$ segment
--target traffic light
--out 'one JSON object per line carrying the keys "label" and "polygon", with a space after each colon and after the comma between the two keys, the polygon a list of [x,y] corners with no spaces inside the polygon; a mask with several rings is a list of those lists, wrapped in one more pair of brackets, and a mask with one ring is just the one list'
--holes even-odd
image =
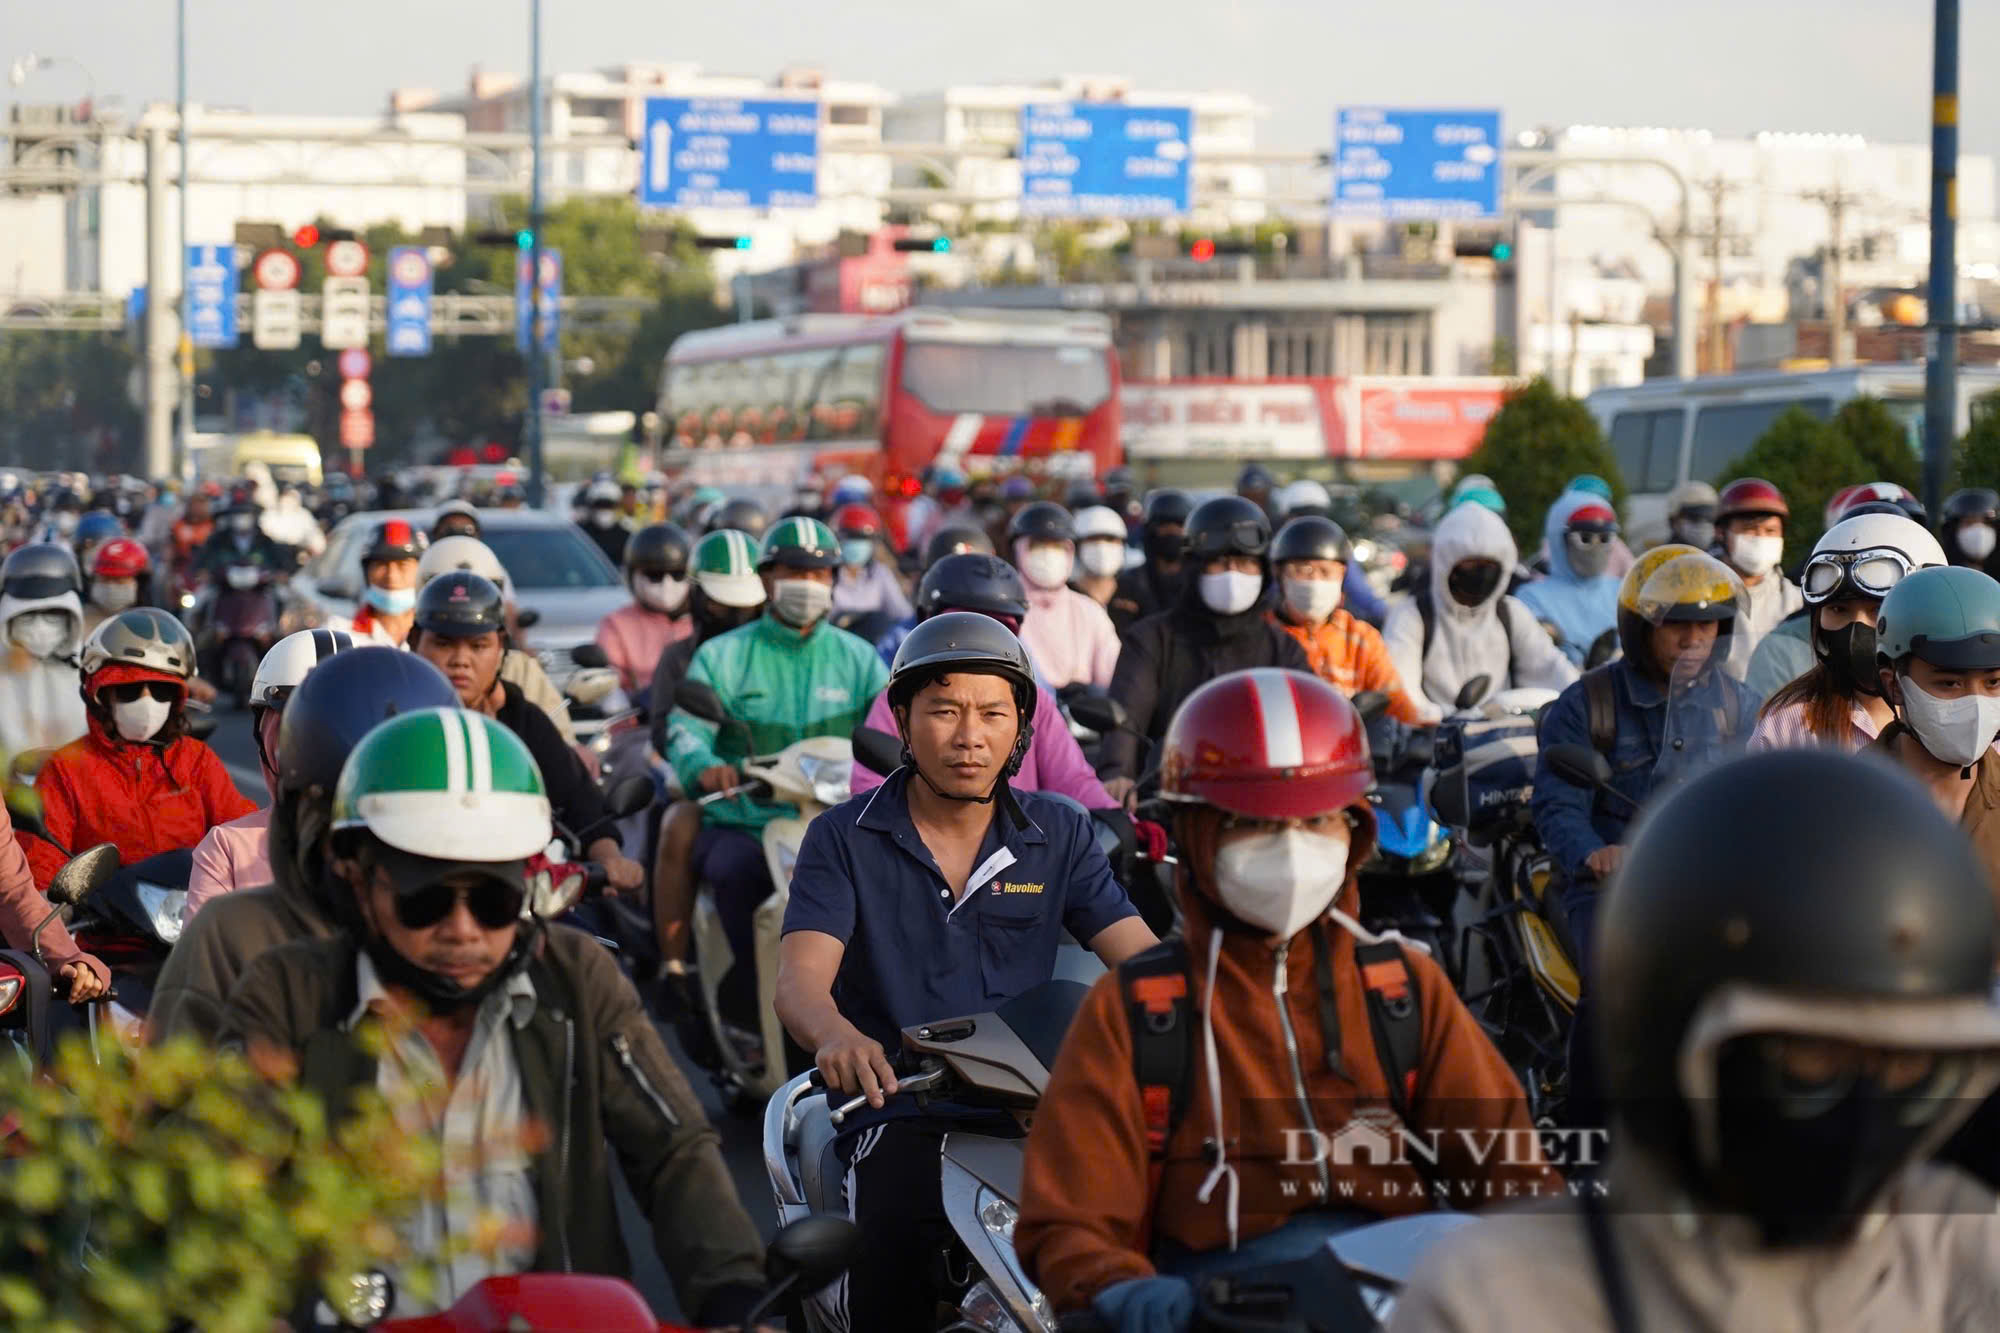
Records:
{"label": "traffic light", "polygon": [[905,252],[949,253],[952,243],[949,237],[940,235],[936,237],[898,237],[891,242],[895,251]]}
{"label": "traffic light", "polygon": [[522,228],[516,231],[514,238],[514,243],[517,249],[526,251],[534,247],[534,232],[527,228]]}
{"label": "traffic light", "polygon": [[292,234],[292,244],[299,249],[313,249],[320,243],[321,237],[320,229],[312,224],[305,224],[296,229]]}
{"label": "traffic light", "polygon": [[1498,263],[1507,263],[1513,258],[1513,245],[1506,236],[1496,233],[1470,233],[1460,232],[1453,236],[1453,253],[1458,258],[1486,258]]}
{"label": "traffic light", "polygon": [[1206,263],[1212,260],[1217,252],[1215,240],[1208,237],[1199,237],[1190,242],[1187,249],[1188,257],[1198,263]]}
{"label": "traffic light", "polygon": [[713,236],[707,235],[699,235],[694,238],[697,249],[747,250],[751,248],[751,238],[747,235]]}

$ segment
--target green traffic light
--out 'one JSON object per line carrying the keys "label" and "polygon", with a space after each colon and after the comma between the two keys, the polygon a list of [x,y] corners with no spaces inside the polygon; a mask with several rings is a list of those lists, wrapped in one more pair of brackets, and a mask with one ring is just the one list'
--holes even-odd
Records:
{"label": "green traffic light", "polygon": [[739,250],[746,250],[751,248],[751,237],[747,235],[742,235],[735,238],[735,248]]}
{"label": "green traffic light", "polygon": [[945,253],[951,250],[951,241],[949,237],[939,236],[931,244],[932,251],[938,253]]}
{"label": "green traffic light", "polygon": [[533,233],[530,229],[524,228],[517,231],[515,239],[517,247],[522,250],[527,250],[533,248]]}
{"label": "green traffic light", "polygon": [[1492,257],[1495,262],[1506,262],[1510,260],[1512,255],[1512,248],[1511,244],[1503,242],[1493,246]]}

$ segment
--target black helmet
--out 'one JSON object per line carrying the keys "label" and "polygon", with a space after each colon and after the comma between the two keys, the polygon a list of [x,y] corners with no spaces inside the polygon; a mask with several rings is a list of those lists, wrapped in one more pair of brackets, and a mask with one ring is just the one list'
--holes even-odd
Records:
{"label": "black helmet", "polygon": [[[1941,508],[1941,523],[1952,523],[1975,517],[1993,518],[2000,514],[2000,492],[1987,488],[1967,488],[1956,491],[1946,498]],[[1843,517],[1852,516],[1844,512]]]}
{"label": "black helmet", "polygon": [[1192,497],[1184,490],[1169,488],[1153,491],[1147,495],[1143,512],[1143,525],[1149,529],[1161,525],[1184,525],[1195,507]]}
{"label": "black helmet", "polygon": [[420,560],[423,550],[423,545],[411,524],[403,519],[389,519],[378,524],[362,557],[363,565],[381,562],[412,561]]}
{"label": "black helmet", "polygon": [[1344,531],[1330,518],[1309,515],[1291,519],[1279,530],[1270,546],[1270,559],[1273,565],[1292,560],[1331,560],[1346,564],[1352,561],[1352,547]]}
{"label": "black helmet", "polygon": [[1079,478],[1071,482],[1065,490],[1064,506],[1075,511],[1103,504],[1103,492],[1095,481]]}
{"label": "black helmet", "polygon": [[22,601],[39,601],[61,596],[66,593],[82,594],[82,579],[76,559],[67,546],[59,543],[45,542],[22,546],[11,553],[0,566],[0,594]]}
{"label": "black helmet", "polygon": [[987,615],[1012,617],[1017,624],[1026,617],[1028,608],[1024,586],[1015,567],[991,554],[969,552],[945,556],[929,569],[920,583],[913,603],[920,620],[948,610],[976,611]]}
{"label": "black helmet", "polygon": [[651,578],[684,577],[688,569],[693,543],[686,531],[674,523],[658,522],[640,529],[627,541],[623,562],[625,574],[641,573]]}
{"label": "black helmet", "polygon": [[1184,551],[1198,562],[1231,555],[1264,556],[1270,546],[1271,536],[1270,522],[1264,510],[1254,502],[1237,495],[1223,495],[1203,501],[1187,518],[1183,538]]}
{"label": "black helmet", "polygon": [[1258,463],[1247,464],[1240,472],[1236,482],[1236,488],[1239,492],[1255,488],[1267,490],[1275,489],[1277,485],[1276,477],[1263,465]]}
{"label": "black helmet", "polygon": [[488,579],[469,571],[452,571],[436,577],[424,586],[417,599],[414,624],[418,630],[446,638],[469,638],[491,632],[504,634],[506,630],[505,603],[500,589]]}
{"label": "black helmet", "polygon": [[727,500],[709,516],[707,531],[730,529],[742,531],[754,538],[762,538],[770,522],[768,512],[756,501],[746,498]]}
{"label": "black helmet", "polygon": [[1061,505],[1047,501],[1036,501],[1023,506],[1010,520],[1007,531],[1007,538],[1010,543],[1021,540],[1052,542],[1074,540],[1072,514]]}
{"label": "black helmet", "polygon": [[976,552],[988,555],[995,554],[991,539],[981,527],[967,523],[952,523],[941,527],[926,544],[923,554],[923,565],[927,569],[936,565],[940,560],[957,553]]}
{"label": "black helmet", "polygon": [[[1607,1091],[1635,1142],[1710,1201],[1765,1222],[1766,1238],[1809,1212],[1852,1222],[1894,1171],[1946,1135],[1977,1099],[1921,1084],[1945,1111],[1873,1155],[1813,1132],[1822,1110],[1847,1110],[1848,1097],[1805,1111],[1781,1133],[1743,1119],[1759,1093],[1778,1079],[1750,1038],[1763,1033],[1926,1051],[2000,1050],[2000,1014],[1988,1002],[1995,961],[1995,910],[1981,862],[1924,790],[1893,767],[1823,750],[1780,750],[1736,760],[1699,776],[1664,799],[1642,824],[1600,909],[1597,927],[1598,1042]],[[1759,1158],[1788,1156],[1800,1152],[1785,1187]],[[1866,819],[1827,818],[1838,810],[1866,810]]]}
{"label": "black helmet", "polygon": [[[886,691],[892,710],[905,709],[917,691],[939,676],[959,670],[998,675],[1010,682],[1019,714],[1019,732],[1001,776],[1009,779],[1018,771],[1032,738],[1032,721],[1037,701],[1037,688],[1027,651],[1015,634],[990,616],[976,612],[949,612],[931,616],[912,629],[896,653]],[[910,763],[906,749],[904,763]]]}

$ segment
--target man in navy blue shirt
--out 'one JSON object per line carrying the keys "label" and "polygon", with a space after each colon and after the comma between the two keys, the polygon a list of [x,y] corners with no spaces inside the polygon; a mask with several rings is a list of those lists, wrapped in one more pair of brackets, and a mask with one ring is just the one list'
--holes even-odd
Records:
{"label": "man in navy blue shirt", "polygon": [[[776,1001],[778,1015],[839,1094],[865,1093],[875,1109],[897,1088],[889,1057],[904,1026],[985,1011],[1050,979],[1065,931],[1088,946],[1110,967],[1157,942],[1111,874],[1086,815],[1059,801],[1009,788],[1029,742],[1036,687],[1025,650],[1005,625],[977,613],[946,613],[921,622],[898,650],[887,692],[905,747],[904,765],[877,790],[825,813],[810,826],[794,872],[781,945]],[[956,1121],[934,1113],[856,1118],[842,1133],[849,1211],[869,1238],[845,1285],[848,1328],[889,1331],[934,1328],[935,1276],[909,1263],[913,1235],[927,1254],[942,1250],[951,1237],[940,1198],[940,1138]]]}

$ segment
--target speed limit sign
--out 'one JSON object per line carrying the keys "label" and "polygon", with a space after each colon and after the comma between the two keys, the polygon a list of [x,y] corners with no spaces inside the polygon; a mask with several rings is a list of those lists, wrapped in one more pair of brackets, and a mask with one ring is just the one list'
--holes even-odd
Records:
{"label": "speed limit sign", "polygon": [[324,259],[325,269],[329,276],[340,278],[366,277],[369,257],[368,249],[362,242],[354,240],[335,240],[326,245]]}
{"label": "speed limit sign", "polygon": [[274,248],[264,250],[255,257],[252,270],[257,289],[268,291],[288,290],[298,286],[301,276],[301,267],[297,258],[286,250]]}

